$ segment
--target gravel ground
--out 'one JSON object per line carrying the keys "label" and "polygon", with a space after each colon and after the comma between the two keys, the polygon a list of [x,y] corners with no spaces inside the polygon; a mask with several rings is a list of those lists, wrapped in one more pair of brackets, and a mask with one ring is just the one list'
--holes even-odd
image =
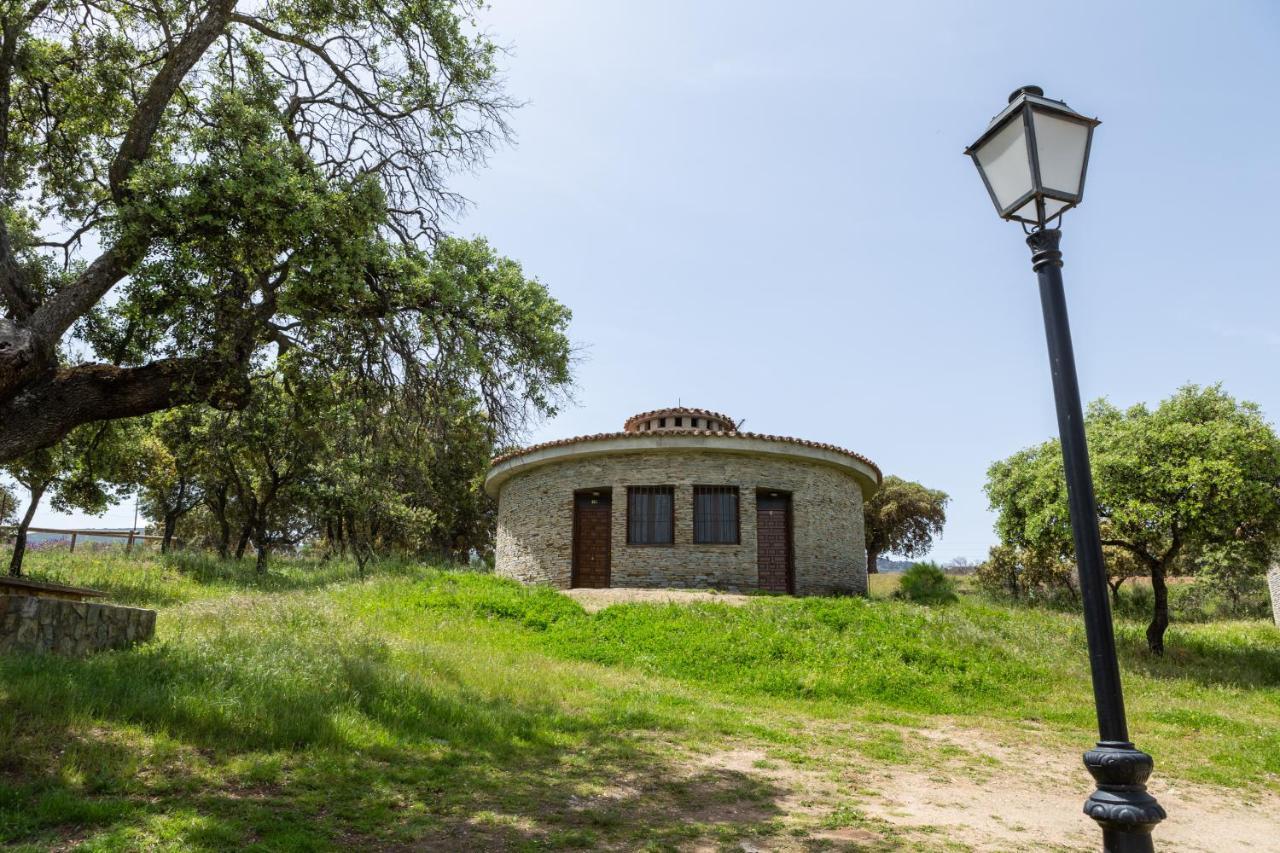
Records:
{"label": "gravel ground", "polygon": [[577,588],[565,590],[565,594],[575,599],[589,612],[595,612],[614,604],[635,602],[648,603],[683,603],[712,602],[740,606],[748,601],[753,597],[738,593],[706,590],[664,589],[621,589],[617,588],[597,589]]}

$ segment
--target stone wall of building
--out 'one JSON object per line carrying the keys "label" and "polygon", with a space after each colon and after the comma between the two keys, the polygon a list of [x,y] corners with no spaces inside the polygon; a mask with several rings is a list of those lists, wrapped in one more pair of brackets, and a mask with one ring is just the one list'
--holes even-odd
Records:
{"label": "stone wall of building", "polygon": [[[867,585],[862,492],[855,477],[835,467],[803,459],[789,459],[721,451],[649,450],[559,461],[513,475],[500,489],[495,558],[499,574],[527,582],[548,583],[565,589],[571,583],[574,491],[601,488],[612,492],[611,585],[617,587],[656,587],[669,586],[749,590],[757,586],[756,543],[756,491],[759,487],[792,493],[794,583],[798,594],[866,593]],[[674,486],[675,529],[673,545],[627,545],[627,486]],[[738,486],[740,497],[740,545],[693,544],[693,485]]]}
{"label": "stone wall of building", "polygon": [[81,655],[112,648],[124,648],[151,639],[154,634],[156,611],[122,606],[25,595],[0,595],[0,653],[15,651]]}

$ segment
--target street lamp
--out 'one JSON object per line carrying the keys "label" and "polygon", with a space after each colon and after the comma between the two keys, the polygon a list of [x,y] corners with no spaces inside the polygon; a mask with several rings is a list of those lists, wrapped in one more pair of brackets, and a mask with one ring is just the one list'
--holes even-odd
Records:
{"label": "street lamp", "polygon": [[1099,733],[1097,745],[1084,754],[1084,763],[1098,786],[1084,803],[1084,812],[1101,825],[1105,853],[1151,853],[1154,849],[1150,831],[1167,815],[1145,786],[1153,767],[1152,758],[1129,741],[1081,404],[1061,274],[1060,229],[1048,226],[1081,201],[1092,134],[1099,122],[1071,110],[1064,102],[1045,98],[1041,88],[1027,85],[1011,94],[1008,106],[994,118],[985,132],[964,152],[973,158],[1001,218],[1023,223],[1039,283],[1076,552]]}

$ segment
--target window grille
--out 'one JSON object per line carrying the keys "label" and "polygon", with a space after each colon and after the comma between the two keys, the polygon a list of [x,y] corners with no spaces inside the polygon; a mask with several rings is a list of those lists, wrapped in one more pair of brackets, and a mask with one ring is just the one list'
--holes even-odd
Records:
{"label": "window grille", "polygon": [[670,486],[628,486],[628,544],[637,545],[672,544],[674,539],[674,489]]}
{"label": "window grille", "polygon": [[739,509],[739,489],[733,486],[695,486],[693,491],[694,499],[694,542],[700,544],[738,544],[740,540]]}

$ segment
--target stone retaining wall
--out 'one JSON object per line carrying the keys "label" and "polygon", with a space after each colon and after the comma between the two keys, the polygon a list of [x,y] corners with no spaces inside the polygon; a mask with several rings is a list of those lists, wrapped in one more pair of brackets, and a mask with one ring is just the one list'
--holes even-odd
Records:
{"label": "stone retaining wall", "polygon": [[[717,451],[655,450],[566,460],[516,474],[501,487],[497,524],[496,573],[528,583],[547,583],[565,589],[571,583],[574,490],[605,487],[612,495],[611,587],[684,587],[747,590],[757,588],[756,539],[756,488],[776,489],[792,493],[795,587],[798,594],[865,593],[867,588],[862,489],[854,476],[834,467],[799,458],[787,459]],[[675,542],[669,546],[629,546],[626,541],[627,489],[629,485],[673,485],[675,504]],[[728,485],[740,487],[740,545],[693,544],[693,485]]]}
{"label": "stone retaining wall", "polygon": [[23,595],[0,595],[0,653],[13,651],[58,654],[78,656],[108,649],[129,647],[135,643],[150,640],[154,634],[156,611],[108,604],[93,603]]}

